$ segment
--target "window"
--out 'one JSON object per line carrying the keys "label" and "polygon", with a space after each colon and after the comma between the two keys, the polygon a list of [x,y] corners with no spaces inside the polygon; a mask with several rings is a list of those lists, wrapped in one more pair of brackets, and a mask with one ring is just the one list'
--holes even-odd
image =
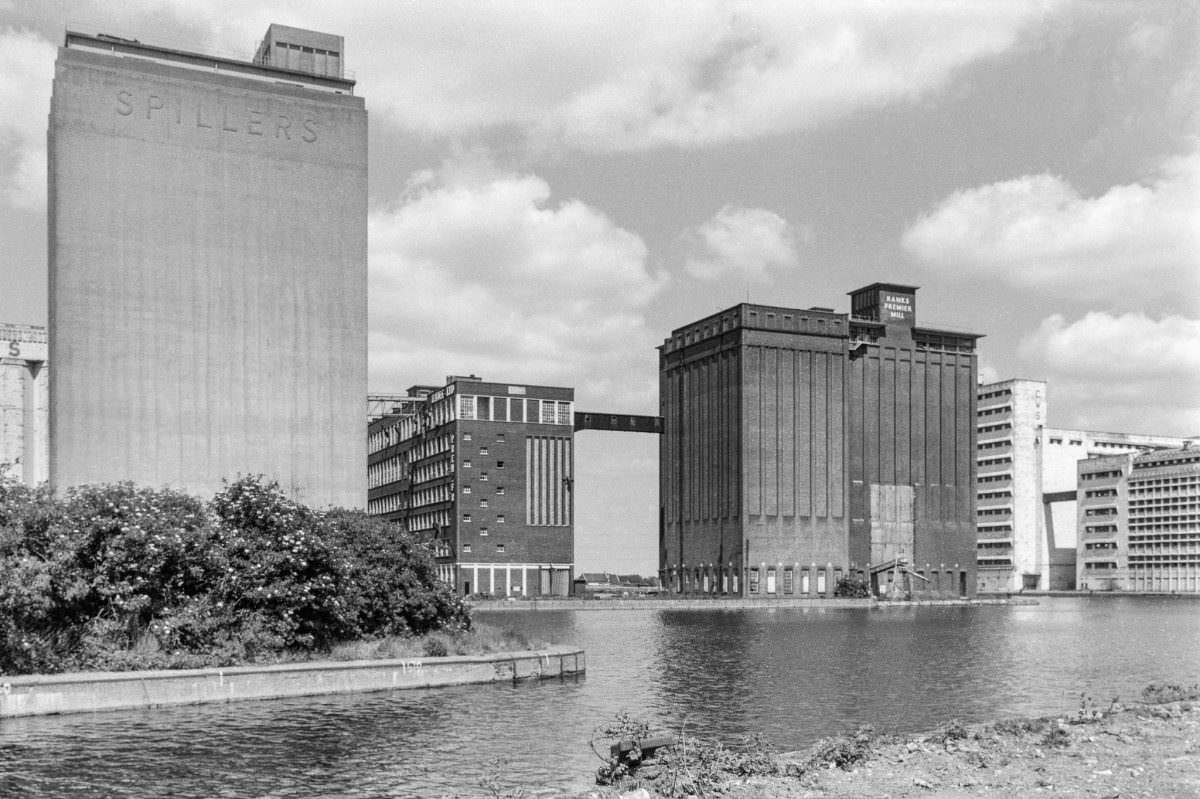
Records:
{"label": "window", "polygon": [[462,546],[462,551],[465,555],[471,553],[472,549],[472,545],[469,543],[464,543]]}
{"label": "window", "polygon": [[505,493],[505,488],[502,486],[497,486],[495,492],[498,495],[504,495]]}
{"label": "window", "polygon": [[497,524],[501,524],[505,523],[505,515],[503,514],[498,514],[496,518],[496,522]]}
{"label": "window", "polygon": [[500,543],[496,545],[496,552],[501,553],[505,552],[505,544]]}
{"label": "window", "polygon": [[469,513],[463,513],[462,517],[462,521],[467,523],[471,522],[471,514]]}
{"label": "window", "polygon": [[459,415],[461,419],[475,419],[475,396],[459,395]]}
{"label": "window", "polygon": [[489,480],[487,472],[481,472],[479,475],[479,480],[482,482],[486,482]]}
{"label": "window", "polygon": [[502,460],[498,460],[496,463],[496,468],[501,469],[505,468],[505,462]]}
{"label": "window", "polygon": [[748,589],[750,593],[759,593],[759,568],[752,568],[749,570]]}
{"label": "window", "polygon": [[464,459],[463,464],[463,468],[471,468],[472,464],[470,459]]}
{"label": "window", "polygon": [[772,594],[776,593],[776,568],[768,568],[766,574],[766,592]]}
{"label": "window", "polygon": [[469,432],[464,432],[463,436],[463,440],[468,442],[472,440],[472,434]]}
{"label": "window", "polygon": [[794,572],[792,568],[785,568],[783,574],[783,590],[785,594],[790,594],[794,593]]}
{"label": "window", "polygon": [[485,455],[489,454],[488,447],[485,446],[480,448],[479,453],[481,455]]}
{"label": "window", "polygon": [[506,439],[504,433],[498,433],[496,439],[497,443],[504,443]]}
{"label": "window", "polygon": [[463,493],[466,494],[471,494],[472,490],[471,486],[468,485],[463,487]]}
{"label": "window", "polygon": [[483,508],[487,508],[488,506],[488,499],[486,498],[481,498],[480,503],[480,507]]}
{"label": "window", "polygon": [[554,424],[556,419],[555,403],[551,401],[541,401],[541,408],[540,422],[543,424]]}
{"label": "window", "polygon": [[569,402],[557,402],[557,423],[561,425],[570,425],[572,422]]}
{"label": "window", "polygon": [[480,528],[479,533],[480,536],[487,536],[489,532],[487,527],[485,526]]}

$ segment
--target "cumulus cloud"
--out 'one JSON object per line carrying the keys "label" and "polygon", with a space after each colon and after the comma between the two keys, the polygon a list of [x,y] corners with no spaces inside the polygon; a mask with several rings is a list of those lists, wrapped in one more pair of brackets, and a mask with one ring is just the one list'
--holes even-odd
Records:
{"label": "cumulus cloud", "polygon": [[1045,318],[1037,330],[1022,340],[1019,355],[1047,377],[1053,391],[1054,418],[1074,420],[1069,425],[1093,429],[1185,436],[1200,435],[1200,320],[1171,315],[1155,320],[1141,313],[1112,314],[1092,312],[1073,322],[1058,314]]}
{"label": "cumulus cloud", "polygon": [[0,178],[4,185],[2,197],[10,206],[27,210],[40,210],[44,208],[46,197],[46,152],[45,143],[55,48],[52,44],[34,33],[8,27],[0,28]]}
{"label": "cumulus cloud", "polygon": [[656,383],[655,339],[646,324],[642,308],[663,288],[665,278],[648,269],[646,247],[638,236],[617,226],[597,210],[575,200],[551,203],[549,186],[539,177],[457,165],[416,177],[402,206],[374,211],[369,222],[370,247],[371,383],[374,390],[399,390],[416,383],[436,382],[446,375],[474,373],[490,379],[575,386],[580,402],[652,410]]}
{"label": "cumulus cloud", "polygon": [[910,3],[888,4],[827,0],[793,3],[750,0],[700,0],[683,5],[627,0],[573,4],[459,0],[380,5],[372,0],[347,0],[336,5],[309,0],[250,6],[230,0],[127,0],[116,12],[126,24],[137,25],[137,14],[166,13],[213,34],[208,47],[249,49],[270,20],[333,31],[346,36],[347,60],[374,112],[407,129],[437,136],[466,137],[488,128],[516,129],[534,139],[595,151],[634,150],[660,146],[693,146],[748,139],[817,125],[861,109],[926,97],[944,86],[959,69],[1010,49],[1025,26],[1062,4],[1057,0],[1010,0],[997,4]]}
{"label": "cumulus cloud", "polygon": [[997,382],[1001,379],[997,368],[993,365],[981,361],[978,368],[978,381],[981,383],[992,383]]}
{"label": "cumulus cloud", "polygon": [[1022,288],[1088,300],[1106,299],[1129,310],[1152,301],[1190,313],[1200,307],[1200,156],[1200,152],[1166,161],[1155,181],[1114,186],[1099,196],[1086,197],[1062,178],[1045,174],[1028,176],[953,193],[907,229],[901,242],[909,253],[929,265],[961,278],[989,278]]}
{"label": "cumulus cloud", "polygon": [[699,280],[710,282],[731,276],[747,280],[764,281],[771,271],[795,266],[798,260],[796,244],[797,234],[787,221],[771,211],[725,206],[709,220],[685,233],[683,239],[686,248],[685,270]]}

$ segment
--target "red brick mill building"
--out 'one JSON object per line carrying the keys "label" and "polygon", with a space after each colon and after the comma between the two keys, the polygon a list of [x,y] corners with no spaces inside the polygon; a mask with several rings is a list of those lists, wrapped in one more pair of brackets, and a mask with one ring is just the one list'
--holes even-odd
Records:
{"label": "red brick mill building", "polygon": [[566,596],[574,580],[574,389],[493,382],[474,376],[450,376],[442,386],[412,386],[405,395],[382,402],[368,428],[368,512],[403,525],[407,531],[434,544],[440,578],[462,595],[523,596]]}
{"label": "red brick mill building", "polygon": [[830,596],[841,577],[868,579],[881,595],[901,591],[955,596],[975,594],[975,480],[977,335],[917,326],[915,287],[877,283],[852,292],[849,315],[824,308],[798,309],[743,303],[675,330],[660,348],[660,400],[663,428],[660,456],[660,578],[671,593],[737,595],[747,597]]}

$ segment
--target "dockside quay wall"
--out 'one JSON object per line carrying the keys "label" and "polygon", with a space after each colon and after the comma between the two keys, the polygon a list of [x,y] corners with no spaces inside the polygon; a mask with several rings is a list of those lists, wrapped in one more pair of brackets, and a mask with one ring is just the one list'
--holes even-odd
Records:
{"label": "dockside quay wall", "polygon": [[470,603],[471,611],[509,611],[554,610],[593,611],[629,610],[737,610],[750,609],[801,608],[822,610],[856,608],[874,608],[932,606],[963,606],[1037,604],[1035,601],[1016,597],[998,597],[992,598],[926,599],[887,601],[870,598],[831,598],[827,599],[797,598],[766,599],[720,598],[701,599],[697,598],[661,599],[616,598],[591,600],[575,599],[538,599],[509,601],[503,600],[477,600]]}
{"label": "dockside quay wall", "polygon": [[293,697],[555,678],[585,673],[586,654],[580,649],[554,647],[543,650],[456,657],[305,663],[208,669],[0,676],[0,718]]}

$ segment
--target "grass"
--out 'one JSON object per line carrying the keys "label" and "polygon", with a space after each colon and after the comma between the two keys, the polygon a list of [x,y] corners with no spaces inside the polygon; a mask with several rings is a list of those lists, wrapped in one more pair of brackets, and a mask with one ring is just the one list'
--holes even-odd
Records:
{"label": "grass", "polygon": [[550,642],[532,641],[526,636],[518,632],[489,625],[476,623],[471,631],[446,632],[440,631],[417,637],[391,637],[374,640],[348,642],[334,646],[322,659],[341,661],[381,659],[403,659],[460,655],[479,655],[503,652],[533,650],[547,647]]}

